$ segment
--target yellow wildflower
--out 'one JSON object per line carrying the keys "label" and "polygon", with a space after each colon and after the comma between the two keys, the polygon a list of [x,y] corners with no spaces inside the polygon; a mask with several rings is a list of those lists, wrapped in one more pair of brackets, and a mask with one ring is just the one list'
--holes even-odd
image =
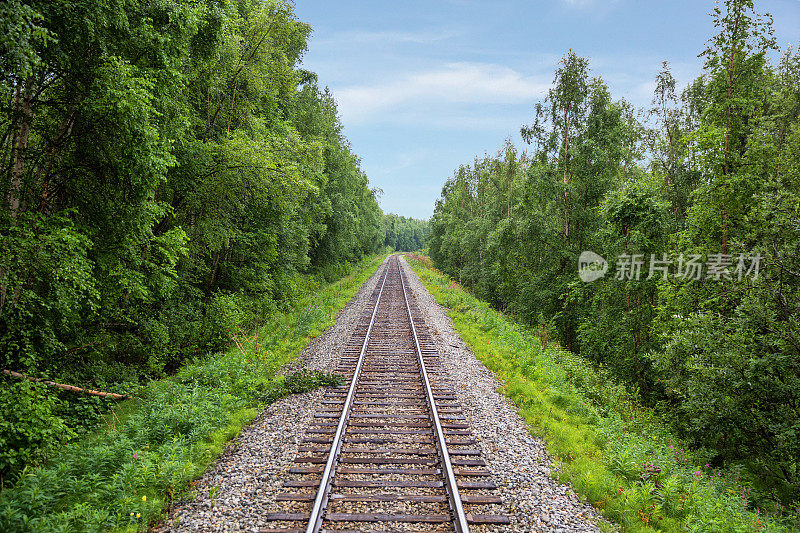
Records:
{"label": "yellow wildflower", "polygon": [[142,496],[142,501],[145,502],[146,502],[146,495]]}

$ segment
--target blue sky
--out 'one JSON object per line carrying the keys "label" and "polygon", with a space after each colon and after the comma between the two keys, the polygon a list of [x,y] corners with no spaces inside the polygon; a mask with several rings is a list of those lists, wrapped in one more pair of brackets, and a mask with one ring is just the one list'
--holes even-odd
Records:
{"label": "blue sky", "polygon": [[[388,1],[296,0],[297,17],[314,29],[303,66],[319,74],[320,85],[328,85],[336,98],[345,133],[373,185],[385,191],[380,203],[384,211],[420,218],[429,218],[444,182],[460,164],[471,162],[475,156],[498,151],[509,136],[520,147],[519,128],[530,121],[534,104],[545,95],[559,60],[570,48],[590,59],[591,74],[603,76],[615,99],[624,98],[641,107],[650,103],[654,78],[663,60],[671,62],[673,74],[682,86],[700,73],[702,60],[696,57],[714,31],[710,13],[715,3],[708,1],[558,0],[526,1],[500,0]],[[756,0],[756,10],[773,14],[775,35],[781,48],[800,44],[800,0]]]}

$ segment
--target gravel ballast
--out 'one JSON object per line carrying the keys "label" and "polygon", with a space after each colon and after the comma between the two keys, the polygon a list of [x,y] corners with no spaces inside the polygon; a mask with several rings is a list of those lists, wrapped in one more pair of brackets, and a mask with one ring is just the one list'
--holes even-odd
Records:
{"label": "gravel ballast", "polygon": [[[276,511],[275,496],[284,491],[282,486],[305,432],[324,390],[318,389],[307,393],[295,395],[273,402],[229,444],[214,464],[193,486],[194,497],[177,502],[157,531],[165,532],[192,531],[258,531],[271,525],[263,518],[267,513]],[[286,373],[303,367],[333,372],[378,280],[379,267],[338,315],[336,323],[313,340],[298,359],[289,364]]]}
{"label": "gravel ballast", "polygon": [[[504,501],[505,512],[511,519],[511,526],[481,526],[473,531],[538,532],[597,531],[598,514],[595,509],[579,500],[572,490],[550,477],[551,460],[546,453],[543,441],[530,434],[515,406],[496,390],[502,385],[487,368],[481,364],[454,330],[452,323],[407,264],[401,259],[411,287],[439,350],[442,364],[456,385],[455,389],[467,420],[480,444],[486,461]],[[318,406],[323,389],[282,399],[271,404],[231,443],[213,465],[193,486],[194,497],[178,501],[157,531],[257,531],[273,526],[264,516],[279,509],[274,497],[285,490],[282,486],[310,420]],[[338,315],[336,324],[317,337],[291,366],[333,371],[379,277],[374,274],[359,290],[353,299]]]}
{"label": "gravel ballast", "polygon": [[512,523],[510,527],[488,526],[483,531],[547,532],[600,531],[597,525],[599,514],[595,508],[579,499],[572,489],[550,477],[552,462],[541,439],[531,435],[515,405],[498,391],[502,385],[490,370],[481,363],[455,330],[445,308],[438,304],[402,257],[401,264],[407,273],[410,286],[439,352],[442,365],[456,385],[455,390],[468,424],[481,445],[483,459],[487,462]]}

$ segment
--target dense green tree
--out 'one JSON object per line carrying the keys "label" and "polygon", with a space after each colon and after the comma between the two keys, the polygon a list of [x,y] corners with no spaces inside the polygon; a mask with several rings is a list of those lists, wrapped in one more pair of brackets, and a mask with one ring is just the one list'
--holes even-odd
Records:
{"label": "dense green tree", "polygon": [[[798,55],[788,49],[776,69],[769,65],[764,54],[774,46],[769,25],[752,12],[752,2],[729,2],[714,14],[719,32],[706,51],[705,105],[696,130],[688,135],[698,151],[698,171],[702,177],[687,214],[687,227],[673,236],[678,247],[703,256],[725,258],[728,267],[721,283],[678,282],[661,288],[660,333],[665,340],[665,350],[650,355],[667,390],[676,424],[696,441],[718,451],[720,459],[735,459],[748,465],[756,482],[771,487],[785,500],[798,498],[798,430],[800,426],[800,367],[798,363],[797,299],[798,281],[795,260],[797,250],[796,207],[798,187],[792,136],[798,125]],[[755,264],[760,272],[741,275]]]}
{"label": "dense green tree", "polygon": [[318,87],[315,74],[298,68],[311,28],[296,19],[291,2],[251,0],[132,0],[63,2],[14,0],[0,4],[0,259],[0,366],[18,371],[113,389],[120,381],[142,379],[176,368],[183,360],[227,343],[237,329],[256,324],[265,313],[293,303],[298,273],[337,274],[340,265],[360,259],[383,244],[383,218],[375,194],[342,132],[332,95]]}
{"label": "dense green tree", "polygon": [[[555,335],[567,348],[611,369],[694,445],[709,449],[714,463],[738,466],[761,490],[758,495],[790,502],[800,499],[800,362],[798,233],[800,126],[800,55],[790,47],[775,66],[770,64],[769,53],[775,49],[770,17],[756,14],[751,0],[727,0],[712,12],[716,32],[702,53],[704,73],[680,92],[666,62],[657,74],[652,105],[639,113],[624,101],[614,102],[602,81],[590,78],[588,61],[569,51],[560,64],[547,97],[536,106],[533,124],[522,127],[522,136],[534,149],[519,156],[509,143],[501,153],[459,168],[445,184],[431,220],[429,253],[437,266],[472,288],[476,294],[539,329],[541,335]],[[590,250],[604,256],[609,264],[605,277],[586,284],[577,275],[579,253]],[[692,260],[702,271],[690,270]]]}
{"label": "dense green tree", "polygon": [[397,251],[415,251],[422,250],[426,244],[429,225],[427,221],[400,216],[390,213],[383,216],[384,245],[389,247]]}

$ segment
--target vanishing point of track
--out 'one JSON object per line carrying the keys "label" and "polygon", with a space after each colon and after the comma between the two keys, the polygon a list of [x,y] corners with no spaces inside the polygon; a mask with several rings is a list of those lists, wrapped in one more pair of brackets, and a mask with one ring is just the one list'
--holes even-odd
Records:
{"label": "vanishing point of track", "polygon": [[435,347],[396,256],[390,256],[336,371],[348,379],[343,386],[327,391],[306,434],[289,474],[293,475],[283,485],[292,491],[279,494],[276,502],[283,509],[268,516],[276,527],[264,532],[301,532],[405,531],[468,532],[471,524],[508,524],[508,518],[496,512],[502,502],[492,491],[496,488],[485,465],[448,378],[442,370]]}

